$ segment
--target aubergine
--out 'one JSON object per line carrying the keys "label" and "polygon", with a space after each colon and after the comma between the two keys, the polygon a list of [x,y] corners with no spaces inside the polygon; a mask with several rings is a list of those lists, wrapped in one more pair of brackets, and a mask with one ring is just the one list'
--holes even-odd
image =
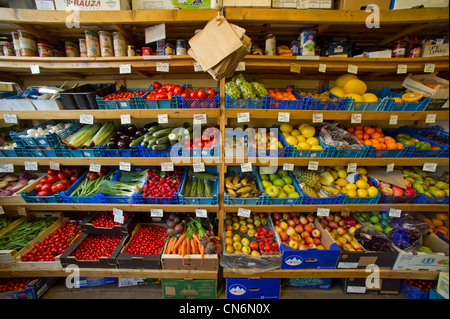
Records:
{"label": "aubergine", "polygon": [[146,132],[142,129],[137,129],[134,134],[133,136],[134,138],[138,138],[144,135],[145,133]]}
{"label": "aubergine", "polygon": [[125,149],[129,148],[129,144],[130,142],[128,140],[122,139],[117,142],[117,148],[120,149]]}
{"label": "aubergine", "polygon": [[137,127],[133,124],[131,124],[127,126],[126,129],[127,135],[132,136],[134,135],[137,129]]}
{"label": "aubergine", "polygon": [[106,145],[106,149],[116,149],[117,147],[117,140],[111,140],[109,141],[108,141]]}

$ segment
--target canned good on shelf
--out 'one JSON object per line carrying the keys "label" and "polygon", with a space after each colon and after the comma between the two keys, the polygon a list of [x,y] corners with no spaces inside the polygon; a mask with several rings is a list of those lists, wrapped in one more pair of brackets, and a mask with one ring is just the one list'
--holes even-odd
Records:
{"label": "canned good on shelf", "polygon": [[174,54],[174,50],[173,45],[172,45],[169,43],[168,42],[165,46],[164,51],[165,55],[172,55]]}
{"label": "canned good on shelf", "polygon": [[164,49],[165,44],[165,40],[158,40],[157,43],[157,49]]}
{"label": "canned good on shelf", "polygon": [[22,30],[17,31],[19,35],[20,55],[23,56],[38,56],[38,51],[35,38],[34,36],[27,32]]}
{"label": "canned good on shelf", "polygon": [[127,55],[130,56],[135,56],[136,54],[135,47],[132,45],[128,45]]}
{"label": "canned good on shelf", "polygon": [[54,49],[52,46],[45,43],[39,43],[37,44],[39,55],[39,57],[53,57],[54,55]]}
{"label": "canned good on shelf", "polygon": [[100,49],[99,36],[97,32],[89,30],[86,30],[85,33],[86,37],[86,41],[87,57],[99,57],[100,55]]}
{"label": "canned good on shelf", "polygon": [[110,33],[106,31],[100,31],[99,34],[100,50],[102,58],[103,57],[110,57],[114,56],[113,53],[113,45],[111,33]]}
{"label": "canned good on shelf", "polygon": [[176,55],[186,55],[186,41],[181,39],[180,39],[176,41]]}
{"label": "canned good on shelf", "polygon": [[14,46],[15,54],[16,56],[20,56],[21,54],[20,48],[19,33],[17,32],[11,32],[13,44]]}
{"label": "canned good on shelf", "polygon": [[2,52],[4,56],[15,56],[15,53],[13,44],[8,42],[3,44],[3,48]]}
{"label": "canned good on shelf", "polygon": [[114,52],[114,56],[119,57],[123,56],[127,56],[127,46],[125,37],[119,32],[115,31],[117,32],[113,32],[113,42]]}
{"label": "canned good on shelf", "polygon": [[78,47],[75,43],[68,41],[66,41],[65,44],[65,48],[66,56],[69,57],[78,57],[80,56],[79,52]]}
{"label": "canned good on shelf", "polygon": [[64,52],[59,50],[54,50],[54,56],[57,57],[64,57],[66,56]]}
{"label": "canned good on shelf", "polygon": [[81,38],[80,40],[79,38],[79,49],[80,57],[87,57],[87,50],[86,43],[86,39]]}
{"label": "canned good on shelf", "polygon": [[152,52],[152,49],[149,47],[143,47],[142,50],[142,55],[145,56],[150,56]]}

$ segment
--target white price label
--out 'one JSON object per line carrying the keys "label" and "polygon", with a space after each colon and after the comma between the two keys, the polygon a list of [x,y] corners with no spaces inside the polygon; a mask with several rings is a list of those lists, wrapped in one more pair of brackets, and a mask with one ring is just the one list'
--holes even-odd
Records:
{"label": "white price label", "polygon": [[101,170],[101,164],[95,164],[91,163],[89,169],[89,171],[94,172],[100,172]]}
{"label": "white price label", "polygon": [[317,171],[319,167],[319,162],[315,161],[309,161],[308,166],[308,170],[312,170]]}
{"label": "white price label", "polygon": [[162,162],[161,165],[161,170],[165,172],[172,171],[174,170],[174,167],[173,162]]}
{"label": "white price label", "polygon": [[92,124],[90,125],[94,124],[94,117],[93,115],[85,114],[80,114],[80,118],[79,122],[82,124]]}
{"label": "white price label", "polygon": [[350,173],[356,172],[357,168],[357,163],[348,163],[347,168],[347,172]]}
{"label": "white price label", "polygon": [[193,169],[194,173],[205,172],[205,167],[204,163],[194,163],[193,165]]}
{"label": "white price label", "polygon": [[4,114],[4,122],[6,123],[17,124],[18,122],[17,115],[15,114]]}
{"label": "white price label", "polygon": [[120,74],[131,74],[131,64],[123,64],[119,65],[119,70]]}
{"label": "white price label", "polygon": [[435,64],[431,63],[426,63],[424,67],[424,73],[433,73],[435,70]]}
{"label": "white price label", "polygon": [[14,172],[14,165],[12,164],[1,164],[0,162],[0,172],[3,173],[10,173]]}
{"label": "white price label", "polygon": [[424,163],[422,170],[424,171],[431,172],[436,172],[437,168],[437,163]]}
{"label": "white price label", "polygon": [[246,113],[237,113],[237,122],[240,123],[245,123],[250,122],[250,116],[249,112],[244,112]]}
{"label": "white price label", "polygon": [[26,216],[27,213],[25,208],[23,207],[17,207],[18,214],[22,216]]}
{"label": "white price label", "polygon": [[167,124],[168,122],[168,114],[158,114],[158,123],[161,124]]}
{"label": "white price label", "polygon": [[358,67],[355,65],[353,65],[349,64],[348,67],[348,73],[354,74],[358,74]]}
{"label": "white price label", "polygon": [[397,74],[406,74],[407,72],[407,65],[405,64],[399,64],[397,67]]}
{"label": "white price label", "polygon": [[427,114],[425,121],[425,123],[430,124],[434,124],[436,121],[436,114]]}
{"label": "white price label", "polygon": [[123,108],[127,108],[127,102],[119,102],[120,106]]}
{"label": "white price label", "polygon": [[123,210],[115,208],[113,208],[113,212],[114,222],[116,222],[121,224],[125,223],[124,222]]}
{"label": "white price label", "polygon": [[157,72],[169,72],[169,63],[165,62],[157,62],[156,69]]}
{"label": "white price label", "polygon": [[207,210],[205,209],[195,209],[196,217],[205,218],[207,218]]}
{"label": "white price label", "polygon": [[322,123],[323,121],[323,114],[321,113],[315,113],[314,115],[313,113],[312,122],[315,123]]}
{"label": "white price label", "polygon": [[196,62],[194,62],[194,71],[197,72],[202,72],[204,71],[200,63]]}
{"label": "white price label", "polygon": [[5,213],[5,212],[2,206],[0,206],[0,215],[6,214]]}
{"label": "white price label", "polygon": [[119,169],[122,171],[131,171],[131,163],[124,162],[120,162],[119,165]]}
{"label": "white price label", "polygon": [[284,163],[283,166],[283,170],[288,171],[293,171],[294,169],[294,164],[290,163]]}
{"label": "white price label", "polygon": [[38,169],[38,163],[36,162],[30,162],[26,161],[25,163],[24,161],[24,169],[27,171],[37,171]]}
{"label": "white price label", "polygon": [[355,113],[351,115],[351,121],[352,125],[354,123],[361,123],[362,119],[362,114],[360,113]]}
{"label": "white price label", "polygon": [[392,125],[396,125],[398,122],[398,115],[394,114],[392,114],[391,116],[390,114],[389,124]]}
{"label": "white price label", "polygon": [[30,65],[31,74],[40,74],[40,69],[39,65]]}
{"label": "white price label", "polygon": [[242,208],[238,208],[238,212],[237,215],[242,217],[249,218],[250,218],[251,214],[251,210]]}
{"label": "white price label", "polygon": [[193,123],[196,124],[207,124],[207,118],[206,114],[194,114],[193,117]]}
{"label": "white price label", "polygon": [[395,163],[394,165],[394,163],[390,163],[388,164],[387,164],[386,168],[386,172],[393,172],[394,170]]}
{"label": "white price label", "polygon": [[288,112],[279,112],[278,115],[278,121],[281,122],[289,122],[290,120],[290,113]]}
{"label": "white price label", "polygon": [[242,163],[241,166],[241,172],[252,172],[252,163]]}
{"label": "white price label", "polygon": [[317,211],[317,216],[329,216],[330,210],[329,208],[318,208]]}
{"label": "white price label", "polygon": [[318,71],[322,73],[325,73],[326,71],[326,64],[319,64],[319,68]]}
{"label": "white price label", "polygon": [[290,70],[290,72],[296,73],[300,73],[301,71],[301,65],[296,63],[291,63]]}
{"label": "white price label", "polygon": [[347,293],[360,293],[365,294],[366,292],[366,287],[364,286],[347,286]]}
{"label": "white price label", "polygon": [[151,209],[151,217],[163,217],[163,209]]}
{"label": "white price label", "polygon": [[401,217],[401,214],[402,210],[398,209],[390,208],[389,212],[389,216],[392,217],[397,217],[397,218]]}
{"label": "white price label", "polygon": [[59,172],[60,168],[60,163],[54,162],[50,162],[49,164],[49,168],[51,169],[58,170]]}
{"label": "white price label", "polygon": [[246,65],[245,67],[245,62],[239,62],[235,70],[236,71],[245,71],[246,67],[245,69]]}
{"label": "white price label", "polygon": [[131,124],[131,118],[130,114],[122,114],[121,117],[121,123],[122,125]]}

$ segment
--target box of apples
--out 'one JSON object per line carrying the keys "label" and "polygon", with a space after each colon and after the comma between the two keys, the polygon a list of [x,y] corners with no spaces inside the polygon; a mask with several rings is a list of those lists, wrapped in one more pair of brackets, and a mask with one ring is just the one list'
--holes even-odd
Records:
{"label": "box of apples", "polygon": [[280,250],[282,254],[282,258],[281,269],[334,269],[340,252],[339,247],[329,233],[324,230],[313,213],[303,214],[305,213],[290,212],[292,213],[273,213],[271,217],[276,233],[276,237],[280,238]]}
{"label": "box of apples", "polygon": [[281,259],[280,244],[279,239],[276,237],[273,225],[267,213],[251,213],[249,217],[239,216],[237,212],[231,214],[227,214],[225,222],[224,245],[224,250],[221,264],[224,268],[231,269],[251,269],[263,271],[280,268]]}

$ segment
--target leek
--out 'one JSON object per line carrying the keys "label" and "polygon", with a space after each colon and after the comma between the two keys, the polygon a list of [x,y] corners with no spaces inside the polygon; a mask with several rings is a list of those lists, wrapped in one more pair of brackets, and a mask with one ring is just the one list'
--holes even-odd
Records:
{"label": "leek", "polygon": [[127,183],[116,181],[112,181],[104,180],[100,185],[99,192],[105,195],[110,196],[131,196],[135,193],[141,192],[141,188],[133,183]]}
{"label": "leek", "polygon": [[118,180],[119,182],[128,183],[133,183],[139,185],[143,185],[148,175],[148,170],[143,170],[145,171],[134,171],[132,172],[122,171]]}
{"label": "leek", "polygon": [[96,146],[105,144],[114,134],[115,132],[115,127],[112,122],[107,122],[109,123],[104,124],[101,128],[93,138],[92,141],[94,144]]}
{"label": "leek", "polygon": [[100,128],[101,127],[97,124],[93,124],[95,125],[85,125],[80,129],[76,132],[70,136],[69,136],[67,140],[63,140],[64,143],[77,149],[81,147],[88,140],[90,141],[94,137],[96,133]]}

